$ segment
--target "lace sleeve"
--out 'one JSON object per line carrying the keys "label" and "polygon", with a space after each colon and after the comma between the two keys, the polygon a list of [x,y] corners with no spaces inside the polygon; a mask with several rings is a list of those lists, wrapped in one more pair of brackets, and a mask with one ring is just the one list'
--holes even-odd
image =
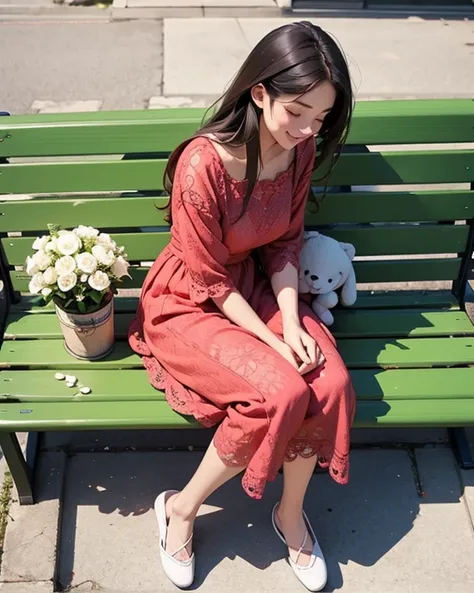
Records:
{"label": "lace sleeve", "polygon": [[233,282],[225,266],[228,260],[229,252],[223,241],[220,212],[217,193],[219,188],[213,163],[207,156],[203,145],[198,144],[184,151],[177,166],[173,188],[172,202],[173,206],[173,219],[181,246],[188,274],[190,299],[198,305],[208,299],[223,296],[234,288]]}

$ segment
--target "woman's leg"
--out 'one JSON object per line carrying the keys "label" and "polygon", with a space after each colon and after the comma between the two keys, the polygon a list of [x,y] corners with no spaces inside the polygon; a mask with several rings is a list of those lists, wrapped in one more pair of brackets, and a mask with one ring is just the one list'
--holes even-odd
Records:
{"label": "woman's leg", "polygon": [[299,556],[297,563],[304,566],[309,563],[313,546],[312,538],[307,529],[302,513],[304,497],[317,461],[317,455],[307,458],[297,456],[294,460],[283,464],[284,485],[281,500],[277,510],[277,521],[289,547],[290,557],[295,561],[306,533],[306,541],[303,550]]}
{"label": "woman's leg", "polygon": [[[245,466],[226,466],[219,456],[213,442],[211,442],[200,464],[192,478],[180,493],[170,496],[166,504],[166,509],[169,522],[166,549],[170,554],[178,549],[192,534],[195,519],[198,511],[203,502],[219,487],[244,470]],[[185,560],[191,556],[192,541],[187,547],[174,556],[179,560]]]}

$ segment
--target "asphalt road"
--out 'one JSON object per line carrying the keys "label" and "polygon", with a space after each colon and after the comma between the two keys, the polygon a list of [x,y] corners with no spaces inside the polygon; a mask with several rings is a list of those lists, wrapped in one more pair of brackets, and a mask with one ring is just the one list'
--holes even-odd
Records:
{"label": "asphalt road", "polygon": [[0,22],[0,110],[6,110],[16,114],[29,112],[35,100],[69,101],[84,100],[102,100],[102,109],[144,108],[151,97],[162,94],[163,76],[163,58],[162,21],[150,21],[109,22],[105,21],[61,22],[48,21]]}

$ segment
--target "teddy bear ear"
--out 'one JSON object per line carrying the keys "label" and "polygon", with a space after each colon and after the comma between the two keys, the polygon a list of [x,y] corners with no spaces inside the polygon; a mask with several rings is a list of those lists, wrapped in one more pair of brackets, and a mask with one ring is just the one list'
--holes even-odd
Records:
{"label": "teddy bear ear", "polygon": [[346,253],[351,261],[354,259],[356,251],[354,245],[353,245],[349,243],[340,242],[340,245],[342,248]]}
{"label": "teddy bear ear", "polygon": [[314,238],[320,235],[318,231],[304,231],[303,237],[305,241],[311,238]]}

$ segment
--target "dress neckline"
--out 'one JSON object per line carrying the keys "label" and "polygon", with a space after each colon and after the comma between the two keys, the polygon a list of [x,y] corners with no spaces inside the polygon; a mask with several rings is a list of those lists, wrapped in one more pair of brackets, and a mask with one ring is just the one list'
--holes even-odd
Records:
{"label": "dress neckline", "polygon": [[[300,148],[304,144],[301,143],[296,145],[293,159],[288,168],[282,171],[278,172],[274,179],[257,179],[255,185],[255,186],[259,185],[276,184],[285,179],[294,169]],[[247,179],[238,180],[229,173],[225,166],[222,158],[216,149],[212,140],[208,137],[203,135],[202,137],[208,142],[225,177],[234,185],[242,185],[247,184]]]}

